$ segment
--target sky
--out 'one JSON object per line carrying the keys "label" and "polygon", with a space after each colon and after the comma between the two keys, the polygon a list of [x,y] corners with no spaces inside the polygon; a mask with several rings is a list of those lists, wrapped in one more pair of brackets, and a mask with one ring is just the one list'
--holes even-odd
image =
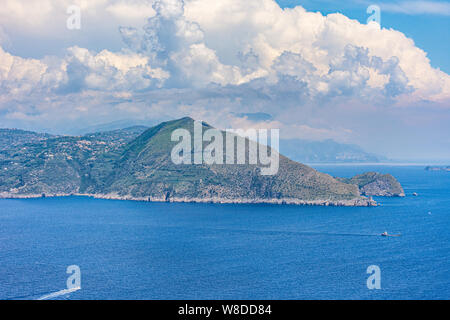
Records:
{"label": "sky", "polygon": [[[388,1],[374,2],[359,0],[342,1],[282,0],[184,0],[3,0],[0,9],[0,127],[10,127],[55,133],[71,133],[81,128],[124,119],[151,123],[189,116],[220,128],[280,128],[280,139],[333,139],[339,142],[359,144],[368,151],[403,160],[450,159],[450,76],[449,41],[450,1]],[[378,10],[367,12],[368,7],[375,5],[379,7],[379,23],[366,21]]]}
{"label": "sky", "polygon": [[450,60],[448,56],[450,49],[450,1],[360,1],[356,0],[352,1],[319,0],[320,1],[300,0],[277,0],[281,7],[293,7],[297,5],[301,5],[309,11],[319,11],[324,14],[336,13],[337,12],[341,13],[352,19],[355,19],[362,23],[366,23],[368,16],[366,9],[369,5],[374,4],[378,5],[381,10],[381,21],[382,27],[395,29],[400,31],[413,40],[418,47],[426,51],[432,67],[439,68],[449,74],[450,72]]}

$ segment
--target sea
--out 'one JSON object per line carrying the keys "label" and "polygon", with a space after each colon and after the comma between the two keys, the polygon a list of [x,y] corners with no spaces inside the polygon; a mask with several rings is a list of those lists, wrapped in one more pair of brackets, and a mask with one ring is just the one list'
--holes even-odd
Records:
{"label": "sea", "polygon": [[[380,207],[335,207],[253,204],[151,203],[147,202],[93,199],[86,197],[73,197],[0,200],[0,299],[254,299],[450,299],[450,172],[426,171],[422,165],[314,165],[316,169],[335,176],[348,177],[368,171],[391,173],[401,182],[407,196],[403,198],[375,198]],[[77,273],[80,290],[67,290],[67,280]],[[385,231],[398,237],[381,237]]]}

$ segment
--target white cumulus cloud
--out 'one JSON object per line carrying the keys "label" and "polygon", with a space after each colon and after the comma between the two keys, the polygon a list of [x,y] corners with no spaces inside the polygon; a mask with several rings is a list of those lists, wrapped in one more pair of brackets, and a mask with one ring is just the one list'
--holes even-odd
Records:
{"label": "white cumulus cloud", "polygon": [[[75,45],[70,46],[59,56],[49,55],[38,60],[13,55],[0,48],[0,113],[4,119],[17,119],[40,122],[59,117],[64,120],[105,118],[109,119],[130,114],[162,118],[190,115],[225,127],[239,121],[238,113],[264,112],[272,116],[271,124],[284,127],[289,136],[348,137],[362,132],[363,128],[346,120],[353,115],[361,122],[367,114],[378,112],[390,113],[394,106],[406,107],[447,109],[450,104],[450,75],[431,66],[427,54],[401,32],[362,24],[341,14],[324,15],[319,12],[309,12],[300,6],[283,9],[273,0],[151,0],[127,0],[107,1],[87,1],[82,8],[82,14],[91,24],[94,17],[114,19],[109,22],[124,42],[120,50],[94,50]],[[4,28],[0,38],[12,38],[11,30],[24,33],[34,28],[34,33],[52,34],[53,22],[66,19],[64,8],[70,1],[38,1],[43,5],[33,21],[27,20],[38,5],[37,1],[5,1],[0,10],[0,17]]]}

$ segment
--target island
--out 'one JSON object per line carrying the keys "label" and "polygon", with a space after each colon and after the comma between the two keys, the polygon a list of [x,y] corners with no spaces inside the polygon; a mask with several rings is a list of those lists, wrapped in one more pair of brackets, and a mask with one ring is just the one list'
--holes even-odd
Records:
{"label": "island", "polygon": [[340,181],[343,182],[357,185],[362,195],[369,196],[401,197],[405,197],[405,193],[400,183],[392,175],[388,174],[383,174],[375,172],[368,172],[363,174],[357,175],[350,179],[342,178],[336,178]]}
{"label": "island", "polygon": [[[283,155],[279,155],[279,169],[275,175],[262,175],[260,166],[252,164],[175,164],[171,158],[171,152],[177,142],[172,141],[171,136],[174,130],[183,128],[192,133],[194,120],[188,117],[180,119],[164,122],[156,126],[149,128],[139,126],[105,132],[101,132],[77,136],[55,136],[12,129],[1,129],[0,134],[0,142],[9,141],[0,145],[0,198],[28,198],[76,195],[107,199],[176,202],[253,203],[265,203],[333,206],[374,206],[378,204],[368,196],[375,195],[393,196],[402,194],[401,185],[391,176],[370,173],[350,179],[335,178],[303,164],[291,160]],[[213,127],[203,122],[204,130]]]}
{"label": "island", "polygon": [[426,169],[424,170],[429,171],[443,171],[450,172],[450,166],[428,166],[424,168]]}

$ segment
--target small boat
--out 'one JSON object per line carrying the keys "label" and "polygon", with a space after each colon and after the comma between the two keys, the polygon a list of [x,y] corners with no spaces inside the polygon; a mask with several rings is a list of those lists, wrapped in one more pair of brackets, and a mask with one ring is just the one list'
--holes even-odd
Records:
{"label": "small boat", "polygon": [[393,234],[395,235],[391,234],[387,234],[389,233],[386,231],[382,233],[381,236],[386,237],[399,237],[402,235],[400,234]]}

